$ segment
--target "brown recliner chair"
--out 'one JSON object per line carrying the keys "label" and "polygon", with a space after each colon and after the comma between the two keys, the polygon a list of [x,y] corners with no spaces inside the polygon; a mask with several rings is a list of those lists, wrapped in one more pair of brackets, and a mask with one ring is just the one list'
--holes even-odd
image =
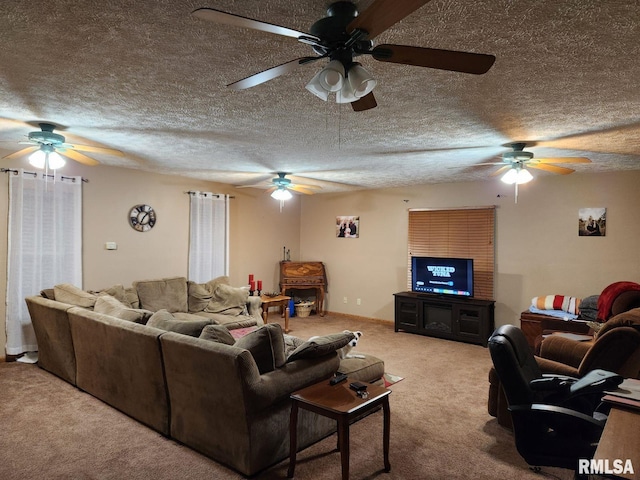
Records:
{"label": "brown recliner chair", "polygon": [[538,358],[538,364],[545,373],[553,373],[581,377],[587,372],[596,368],[612,371],[628,378],[640,378],[640,307],[617,315],[606,322],[595,335],[593,341],[587,342],[581,342],[559,335],[550,335],[542,341]]}
{"label": "brown recliner chair", "polygon": [[[592,342],[581,342],[558,335],[549,335],[542,343],[539,356],[535,357],[541,371],[546,374],[558,374],[580,378],[590,371],[596,369],[601,369],[613,372],[625,377],[640,378],[640,307],[618,315],[607,321]],[[489,373],[489,385],[488,413],[497,418],[500,425],[512,429],[511,416],[507,409],[508,405],[498,377],[493,367]]]}

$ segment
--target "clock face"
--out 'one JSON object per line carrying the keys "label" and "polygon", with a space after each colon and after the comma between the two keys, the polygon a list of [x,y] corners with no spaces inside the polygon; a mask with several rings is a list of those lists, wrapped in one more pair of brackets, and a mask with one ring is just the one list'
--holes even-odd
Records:
{"label": "clock face", "polygon": [[155,224],[156,220],[156,216],[155,212],[151,206],[145,204],[141,204],[133,207],[130,212],[129,216],[129,220],[131,227],[140,232],[145,232],[150,230]]}

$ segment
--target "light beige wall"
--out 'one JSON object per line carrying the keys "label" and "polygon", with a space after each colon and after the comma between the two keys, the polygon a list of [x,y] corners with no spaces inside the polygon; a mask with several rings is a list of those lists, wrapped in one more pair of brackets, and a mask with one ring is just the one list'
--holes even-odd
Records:
{"label": "light beige wall", "polygon": [[[496,205],[496,325],[508,323],[518,324],[519,313],[529,307],[531,298],[538,295],[559,294],[582,297],[597,294],[610,283],[621,280],[640,281],[640,250],[637,245],[640,234],[640,170],[614,174],[554,176],[542,175],[520,188],[518,203],[514,204],[514,191],[496,180],[455,184],[430,185],[309,197],[303,199],[301,221],[301,254],[303,259],[324,261],[327,267],[329,286],[327,308],[332,311],[393,321],[393,293],[406,290],[408,208],[440,208]],[[605,237],[577,237],[578,209],[586,207],[607,207],[607,233]],[[356,239],[339,239],[335,237],[335,216],[360,215],[360,237]]]}
{"label": "light beige wall", "polygon": [[[233,284],[244,285],[250,272],[263,281],[266,288],[277,281],[277,263],[281,258],[282,245],[288,244],[295,251],[299,247],[299,202],[297,197],[279,213],[278,203],[257,189],[236,189],[229,185],[204,182],[177,176],[148,174],[144,172],[114,168],[103,168],[104,172],[94,177],[85,187],[84,232],[84,261],[85,287],[95,289],[118,283],[128,284],[137,279],[180,275],[187,276],[189,229],[189,196],[183,192],[190,190],[211,191],[215,193],[226,193],[233,196],[230,202],[230,277]],[[128,226],[127,217],[130,208],[137,203],[147,203],[153,206],[157,215],[156,225],[150,232],[139,233]],[[107,251],[103,245],[108,241],[118,242],[118,251]]]}
{"label": "light beige wall", "polygon": [[[231,186],[176,176],[155,174],[134,170],[101,166],[86,167],[69,163],[64,170],[65,175],[80,175],[90,180],[83,186],[83,263],[84,289],[98,289],[119,283],[129,286],[133,280],[182,275],[187,276],[189,213],[189,197],[185,192],[189,190],[209,191],[233,195],[230,205],[230,277],[233,285],[244,285],[250,272],[263,281],[265,289],[272,290],[278,287],[278,263],[282,258],[282,247],[286,245],[292,251],[292,257],[299,255],[300,202],[297,196],[286,204],[281,214],[278,203],[257,189],[237,189]],[[8,191],[8,180],[0,176],[0,210],[5,213],[0,216],[0,229],[3,233],[0,245],[0,299],[0,345],[6,345],[5,316]],[[139,203],[149,203],[157,212],[157,223],[151,231],[142,233],[133,230],[128,223],[128,214],[132,206]],[[3,165],[7,168],[22,168],[33,170],[26,162],[14,162]],[[106,241],[118,243],[118,250],[110,251],[105,249]],[[0,348],[0,358],[4,353],[4,348]]]}

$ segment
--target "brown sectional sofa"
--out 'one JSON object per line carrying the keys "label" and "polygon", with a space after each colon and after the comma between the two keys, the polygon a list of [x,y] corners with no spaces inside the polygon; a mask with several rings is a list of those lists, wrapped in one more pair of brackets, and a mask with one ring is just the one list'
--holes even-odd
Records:
{"label": "brown sectional sofa", "polygon": [[[26,298],[39,346],[39,366],[45,369],[166,436],[170,437],[248,476],[286,458],[289,453],[288,423],[291,404],[289,397],[296,390],[330,377],[338,370],[346,370],[355,378],[364,381],[378,380],[384,372],[384,362],[368,355],[366,359],[345,359],[342,364],[335,351],[284,362],[284,350],[276,368],[262,373],[251,350],[170,331],[134,321],[132,315],[145,315],[144,306],[150,306],[142,300],[125,311],[128,320],[40,296]],[[335,422],[305,411],[299,417],[298,446],[302,449],[335,431]],[[194,318],[209,319],[214,328],[248,326],[246,318],[217,322],[214,317],[221,313],[175,312],[171,314],[184,323],[194,324]],[[284,348],[285,337],[277,323],[260,328],[280,336]],[[163,298],[177,299],[161,287],[158,291]],[[173,280],[161,279],[156,282],[178,285]],[[253,320],[254,327],[263,322],[260,317]],[[127,297],[133,298],[130,288]]]}

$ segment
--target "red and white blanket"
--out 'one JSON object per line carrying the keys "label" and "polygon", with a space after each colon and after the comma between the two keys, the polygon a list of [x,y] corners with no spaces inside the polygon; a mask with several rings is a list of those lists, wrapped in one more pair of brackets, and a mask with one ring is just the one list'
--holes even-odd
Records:
{"label": "red and white blanket", "polygon": [[582,300],[575,297],[559,295],[548,295],[544,296],[540,296],[532,298],[532,306],[540,310],[559,310],[574,314],[578,314],[581,301]]}

